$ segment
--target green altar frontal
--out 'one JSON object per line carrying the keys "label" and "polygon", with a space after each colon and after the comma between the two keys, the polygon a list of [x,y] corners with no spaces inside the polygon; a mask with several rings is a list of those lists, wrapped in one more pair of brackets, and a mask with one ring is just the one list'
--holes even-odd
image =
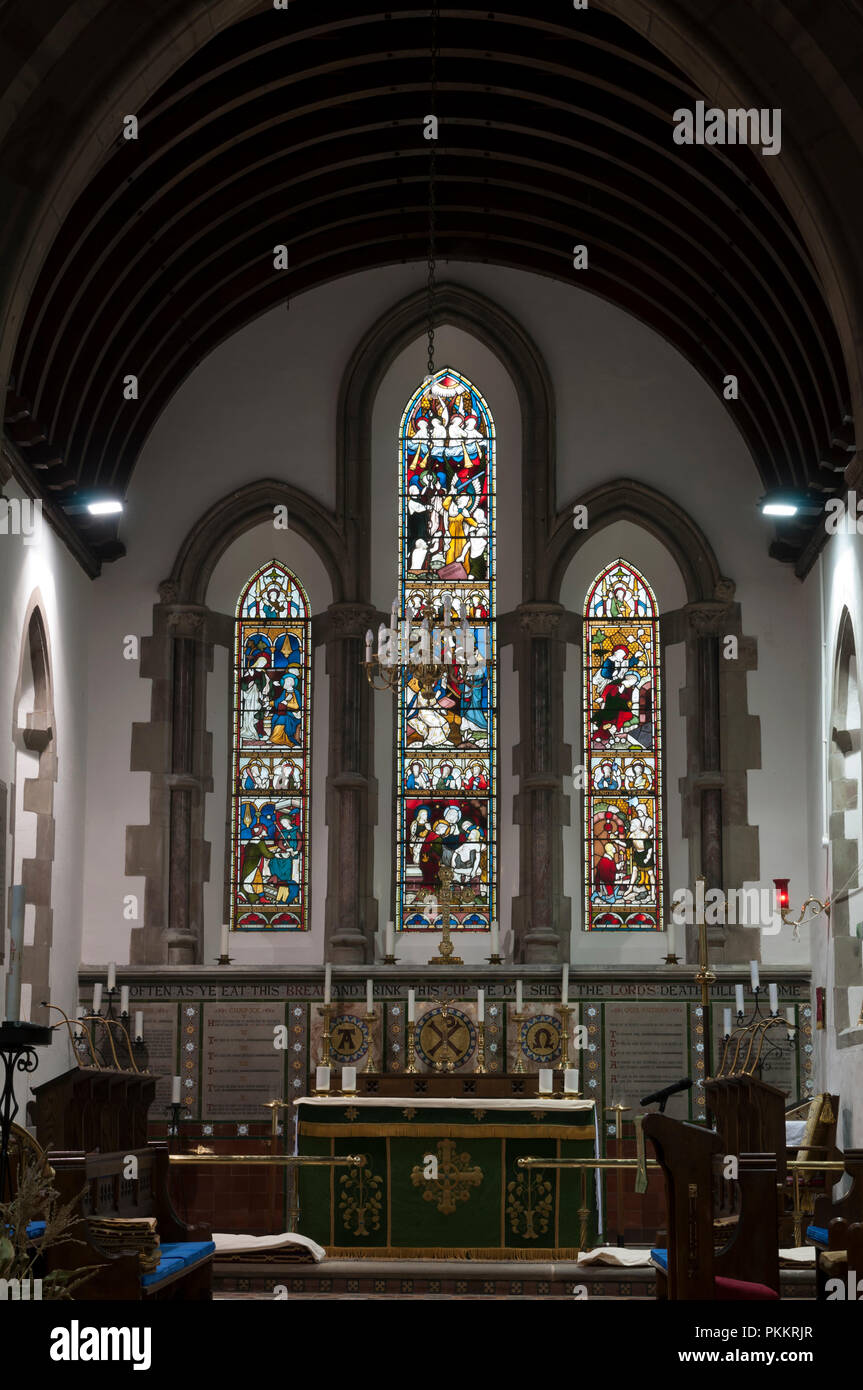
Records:
{"label": "green altar frontal", "polygon": [[313,1097],[297,1099],[297,1147],[300,1154],[336,1155],[363,1154],[367,1161],[361,1169],[302,1167],[298,1169],[299,1231],[325,1247],[330,1255],[348,1256],[531,1259],[572,1259],[596,1242],[596,1170],[519,1169],[515,1162],[523,1156],[590,1157],[598,1153],[593,1101],[527,1098],[482,1101],[471,1098]]}

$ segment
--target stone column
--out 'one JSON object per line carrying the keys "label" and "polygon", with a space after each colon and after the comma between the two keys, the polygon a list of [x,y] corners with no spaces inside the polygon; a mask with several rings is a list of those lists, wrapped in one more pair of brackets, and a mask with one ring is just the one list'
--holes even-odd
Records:
{"label": "stone column", "polygon": [[358,603],[346,602],[331,604],[327,611],[326,642],[326,668],[330,679],[329,761],[326,788],[326,820],[328,827],[328,892],[325,909],[325,953],[328,960],[345,963],[362,963],[373,958],[373,935],[377,925],[377,905],[372,894],[373,856],[373,828],[376,821],[377,784],[373,774],[373,693],[364,669],[365,631],[376,627],[378,615],[372,607]]}
{"label": "stone column", "polygon": [[563,676],[567,657],[563,630],[564,608],[556,603],[535,602],[521,604],[516,611],[518,625],[513,657],[519,684],[519,726],[522,739],[514,751],[515,771],[520,779],[514,814],[520,829],[520,891],[512,906],[515,960],[528,964],[569,960],[570,944],[569,902],[563,899],[562,824],[568,820],[568,799],[563,796],[563,774],[571,769],[571,751],[563,742]]}

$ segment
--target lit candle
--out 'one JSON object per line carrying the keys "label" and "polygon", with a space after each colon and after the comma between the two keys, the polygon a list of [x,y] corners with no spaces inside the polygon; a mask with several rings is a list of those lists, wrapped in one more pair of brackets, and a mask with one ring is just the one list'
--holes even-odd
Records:
{"label": "lit candle", "polygon": [[477,1019],[478,1023],[484,1023],[485,1019],[484,998],[484,988],[478,988],[477,993]]}
{"label": "lit candle", "polygon": [[109,991],[116,989],[116,966],[115,962],[110,962],[108,966],[107,979],[107,987]]}
{"label": "lit candle", "polygon": [[569,979],[569,964],[564,964],[562,968],[562,984],[561,1003],[564,1007],[568,1005]]}
{"label": "lit candle", "polygon": [[391,921],[386,924],[385,939],[385,953],[387,957],[393,957],[395,953],[394,948],[394,941],[395,937],[394,928],[394,923]]}
{"label": "lit candle", "polygon": [[100,1012],[102,1001],[102,986],[101,982],[97,982],[94,986],[93,991],[93,1013],[96,1014]]}
{"label": "lit candle", "polygon": [[550,1094],[553,1089],[553,1070],[549,1068],[540,1068],[538,1075],[538,1089],[540,1094]]}
{"label": "lit candle", "polygon": [[221,931],[220,956],[225,957],[229,956],[229,924],[222,924]]}
{"label": "lit candle", "polygon": [[772,982],[768,987],[770,1013],[774,1016],[778,1014],[778,985]]}
{"label": "lit candle", "polygon": [[491,940],[490,953],[493,957],[499,955],[499,926],[497,921],[492,921],[491,926]]}
{"label": "lit candle", "polygon": [[786,1006],[786,1020],[789,1028],[794,1028],[796,1025],[795,1014],[795,1010],[793,1006]]}
{"label": "lit candle", "polygon": [[136,1039],[143,1039],[143,1011],[136,1011],[134,1023],[134,1035]]}
{"label": "lit candle", "polygon": [[128,1015],[129,1011],[129,998],[130,992],[129,987],[125,985],[121,987],[121,998],[120,1011],[122,1015]]}
{"label": "lit candle", "polygon": [[757,990],[759,987],[759,974],[757,961],[753,960],[749,962],[750,966],[750,974],[751,984],[753,991]]}
{"label": "lit candle", "polygon": [[579,1072],[577,1068],[566,1068],[564,1071],[564,1092],[572,1094],[578,1092]]}
{"label": "lit candle", "polygon": [[356,1091],[356,1086],[357,1070],[356,1066],[343,1066],[341,1071],[342,1091],[347,1093]]}
{"label": "lit candle", "polygon": [[332,967],[330,963],[326,963],[325,967],[324,988],[324,1004],[329,1005],[331,1001]]}
{"label": "lit candle", "polygon": [[516,981],[516,1013],[523,1013],[523,983],[520,977]]}
{"label": "lit candle", "polygon": [[172,1090],[172,1104],[179,1104],[181,1099],[181,1077],[176,1075],[173,1079]]}
{"label": "lit candle", "polygon": [[372,659],[373,649],[373,634],[371,629],[366,631],[365,640],[365,659],[366,663],[370,663]]}
{"label": "lit candle", "polygon": [[373,1012],[373,980],[370,978],[366,980],[366,1010],[369,1015]]}
{"label": "lit candle", "polygon": [[723,1008],[723,1033],[725,1037],[730,1036],[732,1026],[731,1023],[731,1008]]}
{"label": "lit candle", "polygon": [[408,1022],[411,1023],[415,1022],[415,989],[408,989],[408,1001],[407,1005],[408,1013]]}
{"label": "lit candle", "polygon": [[735,987],[735,1005],[737,1014],[742,1015],[744,1011],[744,989],[742,984],[737,984]]}
{"label": "lit candle", "polygon": [[330,1090],[330,1074],[331,1070],[329,1066],[319,1065],[316,1068],[315,1090],[319,1092]]}

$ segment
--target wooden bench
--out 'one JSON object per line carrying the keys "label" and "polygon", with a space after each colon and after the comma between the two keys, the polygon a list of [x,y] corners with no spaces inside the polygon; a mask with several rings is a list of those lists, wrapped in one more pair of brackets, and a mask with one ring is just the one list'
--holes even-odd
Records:
{"label": "wooden bench", "polygon": [[832,1194],[815,1199],[811,1223],[806,1232],[807,1239],[817,1247],[827,1248],[829,1244],[828,1228],[835,1217],[850,1223],[863,1221],[863,1149],[848,1148],[841,1156],[846,1172],[852,1179],[850,1188],[842,1198],[834,1201]]}
{"label": "wooden bench", "polygon": [[[863,1223],[850,1223],[840,1218],[832,1218],[828,1228],[828,1248],[816,1254],[816,1298],[823,1301],[846,1300],[863,1301]],[[835,1288],[828,1288],[829,1281],[839,1278],[843,1288],[838,1294]]]}
{"label": "wooden bench", "polygon": [[[142,1148],[107,1153],[75,1151],[50,1152],[49,1159],[56,1175],[54,1185],[64,1202],[80,1201],[81,1223],[73,1233],[84,1245],[66,1244],[45,1251],[46,1271],[101,1266],[75,1293],[76,1299],[122,1301],[149,1299],[206,1300],[212,1298],[212,1271],[214,1248],[208,1228],[186,1226],[175,1212],[168,1191],[168,1149],[164,1143],[151,1143]],[[112,1254],[99,1247],[91,1236],[88,1221],[89,1217],[156,1217],[162,1255],[157,1271],[142,1275],[137,1254]],[[125,1177],[131,1156],[137,1161],[137,1177]]]}

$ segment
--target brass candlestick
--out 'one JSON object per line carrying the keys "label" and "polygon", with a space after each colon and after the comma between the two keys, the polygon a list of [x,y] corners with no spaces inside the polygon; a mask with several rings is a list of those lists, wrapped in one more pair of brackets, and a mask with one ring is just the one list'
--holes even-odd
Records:
{"label": "brass candlestick", "polygon": [[675,953],[669,953],[664,958],[664,964],[668,966],[676,965],[680,963],[679,958]]}
{"label": "brass candlestick", "polygon": [[517,1030],[517,1053],[516,1060],[513,1067],[513,1073],[522,1074],[526,1073],[526,1069],[523,1058],[523,1051],[521,1031],[521,1026],[527,1017],[527,1013],[514,1011],[512,1016],[516,1024]]}
{"label": "brass candlestick", "polygon": [[567,1004],[562,1004],[558,1007],[558,1011],[562,1017],[561,1044],[561,1057],[556,1069],[564,1072],[569,1066],[569,1057],[568,1053],[569,1041],[569,1021],[574,1009]]}
{"label": "brass candlestick", "polygon": [[485,1021],[477,1023],[477,1060],[475,1070],[476,1074],[486,1074],[487,1069],[485,1063]]}
{"label": "brass candlestick", "polygon": [[367,1052],[367,1063],[363,1070],[365,1074],[373,1073],[375,1069],[373,1064],[374,1056],[374,1045],[372,1029],[377,1016],[376,1011],[373,1009],[366,1012],[365,1017],[367,1023],[369,1027],[369,1040]]}
{"label": "brass candlestick", "polygon": [[330,1024],[332,1009],[333,1007],[331,1003],[326,1003],[318,1007],[318,1012],[324,1016],[324,1030],[322,1034],[322,1048],[321,1065],[327,1066],[331,1066],[330,1052],[331,1038]]}
{"label": "brass candlestick", "polygon": [[406,1029],[407,1064],[405,1070],[407,1074],[417,1074],[416,1059],[416,1048],[415,1037],[416,1025],[415,1020],[408,1020]]}
{"label": "brass candlestick", "polygon": [[450,899],[453,870],[451,866],[440,866],[438,877],[440,888],[438,900],[442,916],[442,937],[438,955],[427,961],[431,965],[463,965],[463,960],[453,954],[454,950],[450,932]]}

